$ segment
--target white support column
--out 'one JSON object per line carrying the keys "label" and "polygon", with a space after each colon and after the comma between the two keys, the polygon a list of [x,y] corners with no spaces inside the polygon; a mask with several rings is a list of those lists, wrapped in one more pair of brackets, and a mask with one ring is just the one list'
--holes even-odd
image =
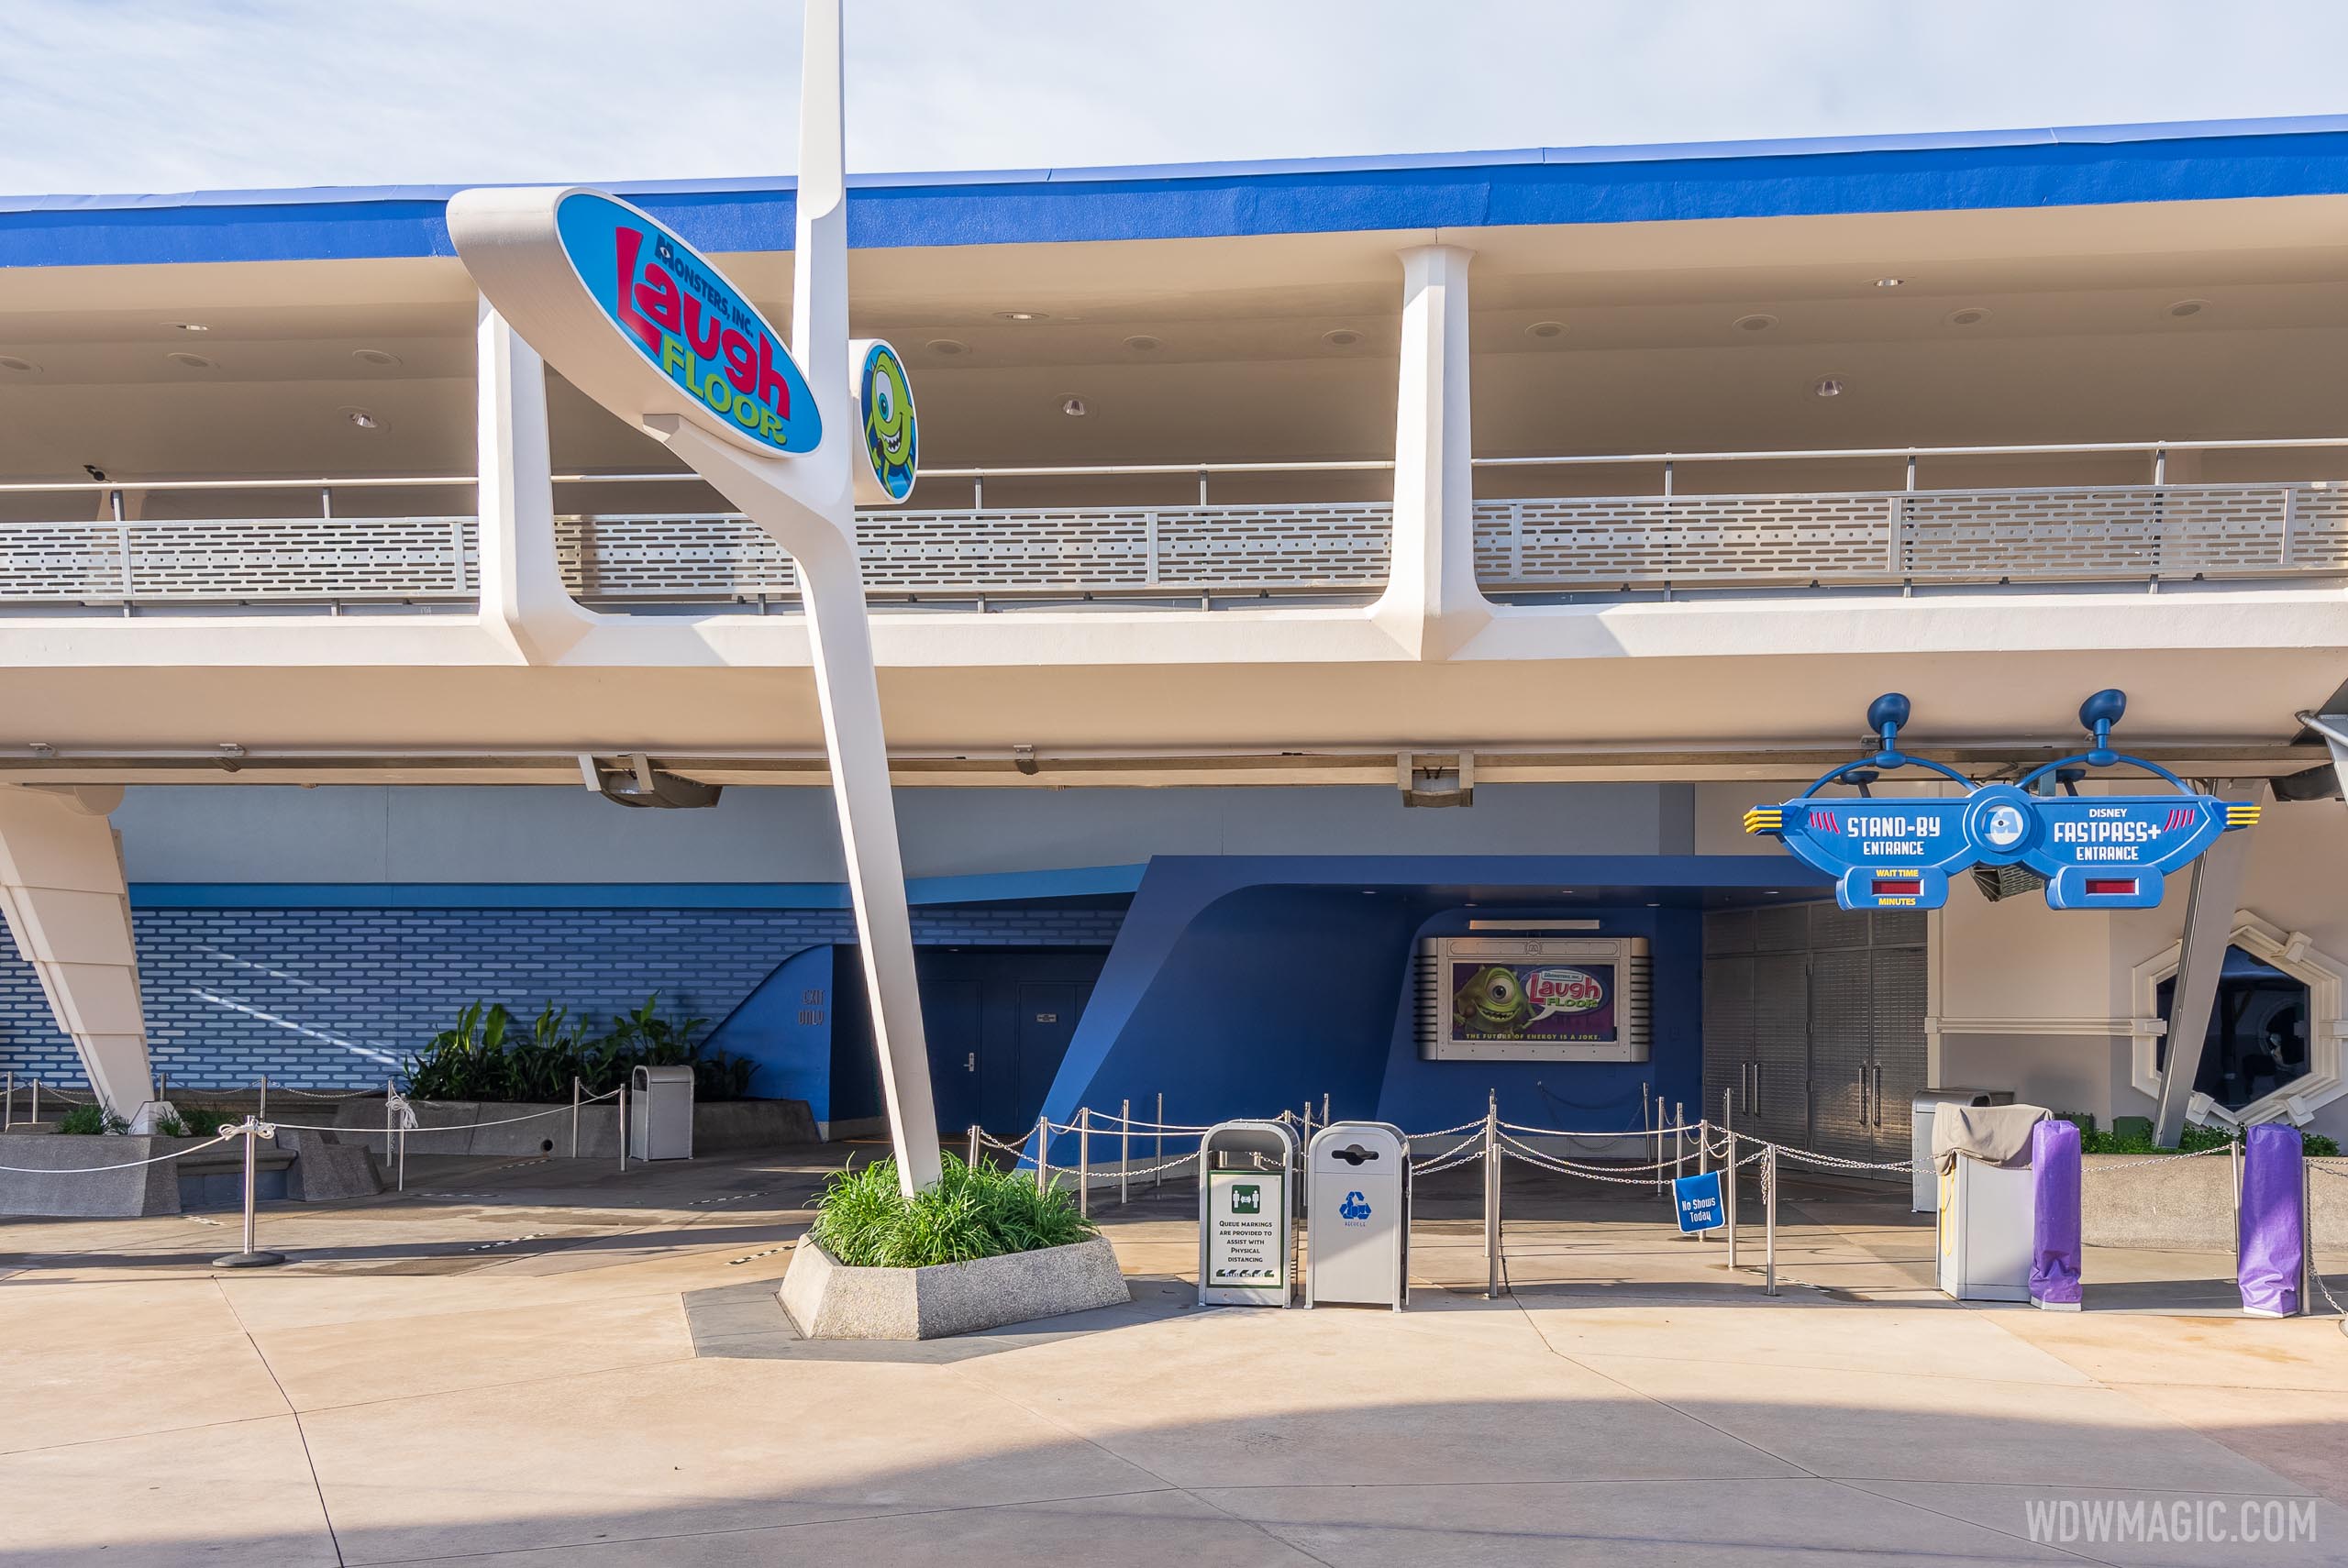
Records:
{"label": "white support column", "polygon": [[35,966],[58,1025],[72,1038],[95,1093],[110,1109],[128,1119],[154,1096],[119,840],[107,819],[123,794],[119,787],[61,789],[0,785],[0,907],[20,955]]}
{"label": "white support column", "polygon": [[544,361],[484,300],[479,305],[477,327],[479,576],[483,624],[501,626],[524,663],[555,663],[593,627],[595,617],[573,601],[560,577],[555,531]]}
{"label": "white support column", "polygon": [[1373,618],[1414,657],[1447,659],[1490,621],[1493,608],[1477,583],[1474,559],[1468,271],[1473,251],[1456,245],[1427,245],[1403,250],[1404,296],[1399,374],[1391,563],[1389,587],[1373,610]]}
{"label": "white support column", "polygon": [[[2167,1149],[2176,1146],[2197,1077],[2227,948],[2237,922],[2237,910],[2254,830],[2222,834],[2193,865],[2179,959],[2166,1036],[2167,1051],[2154,1126],[2154,1144]],[[2265,779],[2221,781],[2217,788],[2221,793],[2258,801],[2267,793]]]}

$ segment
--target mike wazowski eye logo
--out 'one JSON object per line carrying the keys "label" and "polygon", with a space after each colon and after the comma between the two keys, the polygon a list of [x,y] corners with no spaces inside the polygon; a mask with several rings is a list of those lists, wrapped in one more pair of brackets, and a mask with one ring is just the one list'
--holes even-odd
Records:
{"label": "mike wazowski eye logo", "polygon": [[892,501],[903,501],[914,488],[918,464],[918,429],[914,402],[904,367],[894,351],[887,343],[873,343],[864,357],[859,380],[865,448],[875,480]]}

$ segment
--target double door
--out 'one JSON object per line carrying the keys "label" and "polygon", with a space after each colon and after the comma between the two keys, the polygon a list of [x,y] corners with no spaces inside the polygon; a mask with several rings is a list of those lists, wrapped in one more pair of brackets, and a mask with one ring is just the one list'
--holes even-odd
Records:
{"label": "double door", "polygon": [[1830,903],[1711,912],[1706,916],[1704,1007],[1706,1115],[1718,1119],[1725,1099],[1739,1129],[1775,1141],[1854,1159],[1896,1161],[1908,1155],[1911,1099],[1925,1083],[1926,961],[1923,915],[1907,911],[1844,911]]}

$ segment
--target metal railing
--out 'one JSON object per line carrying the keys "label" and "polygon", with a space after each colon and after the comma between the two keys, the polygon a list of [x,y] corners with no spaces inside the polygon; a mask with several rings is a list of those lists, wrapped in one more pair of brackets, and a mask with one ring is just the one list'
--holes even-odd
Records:
{"label": "metal railing", "polygon": [[[1478,575],[1487,591],[1504,596],[1859,586],[2122,583],[2348,577],[2348,483],[2315,479],[2168,483],[2170,451],[2261,452],[2348,447],[2348,438],[1567,456],[1478,458],[1479,471],[1653,468],[1660,488],[1645,493],[1479,499],[1472,518]],[[858,534],[869,589],[879,605],[1101,600],[1204,605],[1293,597],[1371,598],[1387,583],[1392,516],[1390,501],[1241,501],[1209,490],[1212,479],[1379,473],[1389,461],[935,469],[925,478],[970,485],[970,507],[863,513]],[[460,513],[380,515],[386,490],[440,503],[475,483],[467,476],[0,484],[0,503],[49,513],[85,504],[96,518],[0,520],[0,610],[185,611],[205,606],[471,608],[479,594],[477,520]],[[559,569],[573,593],[600,609],[677,606],[792,607],[799,595],[794,564],[759,529],[726,511],[610,508],[601,498],[653,486],[700,486],[692,474],[554,475],[567,503],[594,490],[598,505],[567,505],[557,520]],[[2147,482],[1920,489],[1920,464],[1999,458],[2108,459],[2132,452],[2149,458]],[[1901,488],[1688,493],[1676,481],[1682,466],[1780,465],[1789,461],[1900,464]],[[988,505],[988,484],[1087,482],[1105,495],[1195,475],[1197,490],[1175,504]],[[129,514],[166,505],[265,512],[315,495],[315,515],[154,518]],[[361,491],[368,515],[336,503]]]}

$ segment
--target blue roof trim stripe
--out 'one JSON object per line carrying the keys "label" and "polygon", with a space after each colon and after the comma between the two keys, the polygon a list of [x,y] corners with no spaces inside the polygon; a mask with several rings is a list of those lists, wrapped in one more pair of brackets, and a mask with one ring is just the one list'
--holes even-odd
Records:
{"label": "blue roof trim stripe", "polygon": [[[1612,149],[1534,149],[1499,152],[1111,169],[862,176],[851,180],[850,242],[862,248],[1097,241],[2099,204],[2348,193],[2348,116],[2307,119]],[[455,186],[0,199],[0,267],[373,259],[451,256],[442,207]],[[622,182],[606,187],[644,205],[703,248],[718,252],[789,249],[795,208],[792,181],[748,180]]]}
{"label": "blue roof trim stripe", "polygon": [[[851,901],[845,883],[178,883],[141,881],[128,884],[129,903],[139,909],[184,908],[673,908],[848,909]],[[1125,865],[908,878],[908,902],[919,906],[1033,901],[1132,894],[1139,886],[1145,866]]]}

